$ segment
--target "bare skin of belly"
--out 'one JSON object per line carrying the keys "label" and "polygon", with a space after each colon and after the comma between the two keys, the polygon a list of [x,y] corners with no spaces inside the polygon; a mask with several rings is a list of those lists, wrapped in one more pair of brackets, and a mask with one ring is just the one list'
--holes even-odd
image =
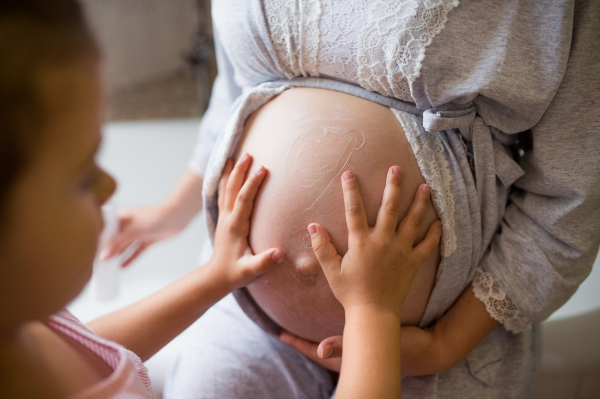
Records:
{"label": "bare skin of belly", "polygon": [[[285,91],[255,112],[248,121],[235,158],[247,151],[255,158],[250,173],[263,164],[270,172],[258,193],[251,223],[249,242],[255,254],[276,246],[286,254],[284,262],[260,277],[247,288],[260,307],[280,326],[301,337],[317,342],[330,336],[343,334],[344,310],[333,294],[311,248],[307,225],[315,221],[326,228],[339,255],[347,252],[347,233],[340,176],[346,170],[352,170],[357,177],[369,224],[374,226],[383,195],[387,169],[396,164],[402,168],[402,198],[399,221],[403,218],[413,201],[417,188],[425,182],[400,123],[388,108],[351,95],[322,89],[298,88]],[[440,259],[439,246],[421,268],[412,284],[401,312],[403,325],[416,325],[421,318],[434,285]],[[423,239],[430,224],[439,218],[431,202],[416,243]]]}

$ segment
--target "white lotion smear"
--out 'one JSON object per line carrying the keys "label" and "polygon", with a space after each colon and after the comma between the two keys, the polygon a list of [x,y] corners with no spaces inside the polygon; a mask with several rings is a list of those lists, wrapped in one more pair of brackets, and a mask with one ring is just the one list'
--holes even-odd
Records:
{"label": "white lotion smear", "polygon": [[[309,189],[315,193],[316,200],[305,210],[313,208],[316,204],[329,190],[336,178],[345,168],[353,152],[361,149],[366,141],[363,131],[353,130],[347,131],[334,127],[319,126],[310,129],[298,137],[292,145],[286,158],[286,175],[290,181],[295,181],[297,185],[305,189]],[[327,163],[321,159],[328,159]]]}

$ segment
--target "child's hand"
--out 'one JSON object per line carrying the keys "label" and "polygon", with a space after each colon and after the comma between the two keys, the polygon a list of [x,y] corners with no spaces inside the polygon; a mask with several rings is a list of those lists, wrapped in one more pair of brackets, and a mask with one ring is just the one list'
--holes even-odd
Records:
{"label": "child's hand", "polygon": [[347,225],[349,232],[348,252],[342,258],[331,243],[328,233],[318,224],[309,225],[313,249],[322,267],[335,296],[345,308],[346,312],[354,308],[366,308],[378,311],[392,312],[399,317],[401,307],[413,279],[421,265],[433,251],[438,244],[441,234],[441,222],[433,222],[424,240],[413,248],[413,244],[422,223],[430,193],[430,188],[423,184],[417,191],[417,197],[403,221],[398,225],[400,194],[400,168],[394,165],[388,172],[382,205],[378,213],[376,225],[372,229],[368,226],[365,212],[355,176],[352,172],[346,171],[342,176]]}
{"label": "child's hand", "polygon": [[209,264],[217,270],[231,289],[246,286],[259,276],[283,260],[283,254],[281,250],[273,248],[256,255],[253,254],[248,243],[248,236],[250,228],[250,219],[256,194],[267,173],[266,169],[262,166],[244,182],[246,174],[252,161],[252,157],[245,153],[233,168],[233,161],[228,160],[222,177],[220,181],[218,203],[219,213],[218,222],[215,235],[214,252]]}

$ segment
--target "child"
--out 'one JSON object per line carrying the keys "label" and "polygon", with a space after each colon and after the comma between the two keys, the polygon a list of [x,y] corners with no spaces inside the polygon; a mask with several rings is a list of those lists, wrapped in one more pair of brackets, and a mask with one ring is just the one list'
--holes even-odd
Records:
{"label": "child", "polygon": [[[87,328],[63,307],[79,293],[89,279],[102,222],[100,207],[114,193],[115,181],[96,165],[94,158],[101,139],[102,93],[98,50],[83,21],[78,4],[73,0],[33,1],[4,1],[0,7],[0,100],[0,227],[0,384],[5,397],[33,398],[150,397],[154,396],[142,363],[202,315],[209,307],[235,288],[246,285],[284,259],[280,250],[274,248],[253,256],[247,238],[254,197],[267,172],[263,167],[245,179],[253,158],[246,154],[234,168],[230,160],[220,181],[219,214],[213,255],[209,262],[161,291],[129,307],[91,322]],[[335,254],[322,227],[310,225],[313,245],[335,293],[345,307],[348,321],[345,333],[346,355],[339,396],[399,397],[400,388],[400,374],[400,358],[399,343],[399,309],[417,268],[438,242],[441,230],[435,223],[424,242],[412,250],[412,243],[422,219],[425,190],[407,216],[410,221],[396,230],[399,173],[389,173],[384,203],[375,229],[367,228],[355,179],[346,179],[344,184],[352,248],[343,259]],[[385,329],[396,329],[396,334],[379,334]]]}
{"label": "child", "polygon": [[[247,233],[253,198],[267,171],[263,167],[242,185],[252,157],[246,156],[233,170],[230,162],[226,179],[222,180],[223,200],[215,254],[209,263],[158,293],[130,307],[92,322],[87,329],[63,308],[80,292],[90,277],[99,234],[102,229],[101,206],[114,192],[115,181],[96,165],[94,158],[101,139],[102,93],[98,51],[83,22],[80,9],[75,1],[3,2],[0,8],[0,96],[2,104],[0,122],[0,213],[2,220],[0,231],[0,382],[3,397],[17,398],[92,397],[152,397],[150,385],[142,363],[193,322],[209,307],[236,287],[243,286],[284,258],[276,248],[254,256],[248,250]],[[249,201],[236,201],[238,193]]]}

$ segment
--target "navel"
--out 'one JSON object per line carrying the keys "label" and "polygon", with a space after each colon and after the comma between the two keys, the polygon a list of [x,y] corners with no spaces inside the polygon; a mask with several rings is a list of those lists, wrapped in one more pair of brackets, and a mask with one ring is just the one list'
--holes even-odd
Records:
{"label": "navel", "polygon": [[312,285],[316,284],[319,279],[324,276],[320,265],[314,255],[309,256],[302,256],[293,261],[292,265],[294,274],[298,280],[302,283],[306,285]]}

